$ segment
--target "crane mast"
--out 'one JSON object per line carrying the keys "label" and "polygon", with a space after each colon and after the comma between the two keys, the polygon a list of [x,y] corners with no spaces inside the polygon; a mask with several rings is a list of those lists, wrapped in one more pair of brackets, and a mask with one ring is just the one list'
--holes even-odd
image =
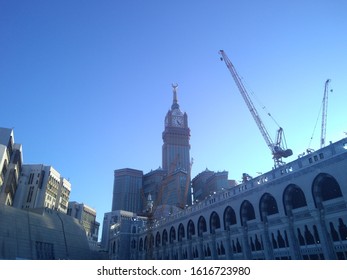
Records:
{"label": "crane mast", "polygon": [[221,60],[224,61],[232,76],[248,108],[260,131],[267,145],[271,151],[274,159],[275,167],[277,167],[283,164],[282,159],[283,157],[287,157],[293,154],[291,150],[282,148],[283,130],[281,127],[277,130],[276,143],[273,142],[256,109],[237,72],[235,68],[223,50],[220,50],[219,53],[221,56]]}
{"label": "crane mast", "polygon": [[322,104],[322,118],[321,137],[321,146],[319,147],[323,148],[325,145],[326,132],[327,116],[328,98],[328,92],[329,84],[331,80],[329,79],[327,79],[325,83],[325,87],[324,92]]}

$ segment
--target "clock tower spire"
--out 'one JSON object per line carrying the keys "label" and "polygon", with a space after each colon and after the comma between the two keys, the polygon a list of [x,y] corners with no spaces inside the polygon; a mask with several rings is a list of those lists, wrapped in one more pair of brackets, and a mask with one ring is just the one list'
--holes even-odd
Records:
{"label": "clock tower spire", "polygon": [[172,84],[173,92],[173,103],[171,107],[171,110],[178,109],[179,109],[179,106],[177,98],[177,90],[178,84],[176,83],[177,84]]}
{"label": "clock tower spire", "polygon": [[188,126],[188,118],[187,114],[182,112],[178,103],[177,92],[178,84],[172,84],[173,92],[173,102],[170,109],[166,115],[165,120],[165,127],[164,131],[162,135],[163,140],[162,153],[162,166],[165,171],[166,169],[169,174],[179,169],[186,171],[188,171],[190,167],[190,154],[189,156],[190,148],[189,140],[190,138],[190,130]]}

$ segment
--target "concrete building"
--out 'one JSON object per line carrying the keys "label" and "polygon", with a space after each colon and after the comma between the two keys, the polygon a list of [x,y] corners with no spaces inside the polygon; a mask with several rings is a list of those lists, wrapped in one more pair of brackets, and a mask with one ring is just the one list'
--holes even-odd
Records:
{"label": "concrete building", "polygon": [[42,164],[23,164],[19,180],[18,191],[14,203],[14,207],[27,209],[28,208],[37,208],[46,207],[51,209],[55,209],[63,213],[67,213],[68,205],[71,189],[71,184],[68,180],[61,176],[59,172],[55,170],[52,166],[46,166]]}
{"label": "concrete building", "polygon": [[91,249],[98,249],[98,239],[100,223],[99,224],[96,220],[96,216],[97,214],[96,210],[87,205],[83,203],[79,203],[75,201],[71,201],[73,202],[69,202],[68,207],[67,215],[71,216],[75,218],[80,222],[84,229]]}
{"label": "concrete building", "polygon": [[[174,87],[174,100],[171,109],[165,118],[165,130],[163,134],[163,170],[159,169],[143,176],[147,181],[143,180],[143,190],[147,212],[125,214],[115,221],[111,218],[117,214],[112,212],[105,216],[103,234],[103,241],[112,259],[190,259],[194,260],[229,259],[347,259],[347,138],[273,169],[257,177],[253,178],[245,174],[241,183],[228,179],[228,172],[215,172],[207,170],[196,176],[192,181],[193,192],[195,203],[191,204],[186,200],[188,206],[180,207],[180,194],[183,190],[184,175],[189,169],[189,163],[187,139],[189,139],[185,114],[174,113],[178,110],[176,87]],[[162,213],[157,215],[159,209]]]}
{"label": "concrete building", "polygon": [[143,192],[142,197],[143,195],[143,200],[142,198],[143,204],[142,209],[143,211],[139,213],[141,213],[148,212],[152,207],[152,210],[154,206],[154,202],[156,205],[160,205],[164,203],[163,198],[160,193],[159,190],[164,187],[165,178],[167,177],[167,171],[159,167],[158,169],[150,171],[150,172],[144,175],[143,180],[143,187],[142,185]]}
{"label": "concrete building", "polygon": [[[131,212],[135,216],[144,219],[149,216],[161,217],[175,213],[181,209],[186,207],[192,203],[192,198],[190,180],[190,171],[192,163],[190,157],[190,132],[187,114],[182,112],[178,103],[177,94],[177,85],[173,85],[173,95],[172,104],[165,117],[164,126],[164,130],[162,134],[163,143],[162,150],[162,167],[145,174],[141,170],[137,170],[129,168],[119,169],[114,171],[114,184],[113,188],[112,213],[119,211]],[[113,224],[111,217],[114,214],[105,214],[102,236],[102,246],[109,248],[110,238],[110,231],[115,232],[111,228]],[[123,255],[116,258],[127,258]],[[120,219],[124,222],[127,219]],[[125,242],[118,241],[123,244]]]}
{"label": "concrete building", "polygon": [[17,259],[42,260],[67,259],[82,260],[97,259],[96,254],[90,250],[87,238],[84,229],[78,220],[62,213],[48,208],[24,209],[20,209],[0,204],[0,259],[14,260]]}
{"label": "concrete building", "polygon": [[81,216],[74,213],[78,219],[66,215],[71,189],[71,185],[69,181],[61,176],[53,167],[40,164],[23,164],[21,145],[14,143],[14,134],[12,129],[0,128],[0,259],[77,259],[81,260],[94,259],[105,259],[106,257],[97,246],[97,240],[99,223],[95,221],[96,211],[87,206],[83,206],[83,213],[89,213]]}
{"label": "concrete building", "polygon": [[190,170],[190,129],[188,125],[188,119],[187,114],[182,112],[178,103],[177,94],[177,85],[173,85],[173,102],[170,109],[167,113],[165,117],[165,128],[162,134],[163,141],[162,152],[162,166],[164,170],[167,170],[169,175],[177,169],[181,169],[186,171],[186,172]]}
{"label": "concrete building", "polygon": [[163,166],[146,174],[142,171],[129,168],[115,170],[114,175],[114,181],[112,207],[112,211],[123,210],[138,213],[142,213],[146,212],[148,198],[150,197],[156,206],[183,207],[191,204],[190,171],[191,167],[189,138],[190,140],[190,130],[188,126],[188,119],[187,114],[182,112],[178,103],[177,96],[177,85],[173,85],[173,99],[171,108],[166,115],[164,125],[162,153],[162,162]]}
{"label": "concrete building", "polygon": [[141,195],[143,180],[143,171],[127,168],[123,169],[115,170],[114,173],[114,185],[113,190],[112,211],[119,210],[123,210],[133,212],[138,212],[142,211],[142,204]]}
{"label": "concrete building", "polygon": [[[133,234],[129,247],[132,256],[139,259],[258,259],[347,259],[347,137],[324,148],[247,181],[225,190],[220,191],[208,198],[171,216],[155,221],[136,230],[139,234]],[[139,245],[135,248],[130,246],[134,242]]]}
{"label": "concrete building", "polygon": [[137,216],[135,213],[121,210],[105,213],[103,224],[103,237],[101,247],[106,251],[108,255],[108,259],[119,259],[123,260],[130,259],[135,259],[131,256],[131,252],[129,249],[129,245],[136,249],[137,245],[135,240],[130,245],[132,235],[137,233],[136,230],[144,225],[148,217]]}
{"label": "concrete building", "polygon": [[21,172],[22,164],[23,160],[22,155],[22,145],[14,143],[14,133],[12,129],[4,128],[0,128],[0,204],[8,205],[12,205],[16,194],[18,183],[19,176]]}
{"label": "concrete building", "polygon": [[195,203],[206,199],[210,196],[216,193],[232,187],[238,183],[234,180],[229,180],[227,171],[218,172],[214,172],[207,169],[193,178],[192,182],[192,186],[194,197]]}

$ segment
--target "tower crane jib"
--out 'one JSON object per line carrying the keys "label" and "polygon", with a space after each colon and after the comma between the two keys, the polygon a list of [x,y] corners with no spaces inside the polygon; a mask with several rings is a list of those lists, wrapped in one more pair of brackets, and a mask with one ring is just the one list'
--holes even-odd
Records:
{"label": "tower crane jib", "polygon": [[220,50],[219,53],[221,56],[221,60],[224,61],[232,76],[248,108],[260,131],[267,145],[271,151],[274,159],[275,167],[277,167],[283,164],[282,159],[292,155],[293,154],[292,150],[284,148],[282,144],[283,134],[283,129],[280,127],[277,132],[276,142],[274,143],[271,138],[258,113],[250,97],[241,80],[235,68],[223,50]]}
{"label": "tower crane jib", "polygon": [[327,117],[328,99],[329,84],[331,80],[329,79],[327,79],[325,83],[325,87],[324,92],[322,103],[322,118],[321,137],[321,146],[319,147],[323,148],[325,145],[326,131]]}

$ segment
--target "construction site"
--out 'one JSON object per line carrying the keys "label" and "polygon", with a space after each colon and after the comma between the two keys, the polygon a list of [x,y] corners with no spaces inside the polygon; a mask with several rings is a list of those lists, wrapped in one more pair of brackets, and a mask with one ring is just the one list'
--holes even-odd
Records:
{"label": "construction site", "polygon": [[327,79],[324,85],[322,104],[319,114],[321,122],[320,148],[316,151],[309,148],[296,159],[290,159],[294,152],[287,146],[284,130],[268,112],[267,115],[279,126],[273,141],[240,76],[224,51],[219,50],[220,60],[225,63],[247,108],[256,124],[274,162],[272,170],[255,177],[243,172],[241,181],[228,179],[228,172],[214,172],[207,169],[191,179],[193,160],[190,156],[190,133],[187,114],[182,112],[178,103],[177,84],[172,84],[173,94],[172,105],[165,117],[165,126],[162,135],[162,167],[145,174],[140,170],[126,168],[115,170],[114,181],[112,211],[105,214],[102,240],[102,244],[108,253],[110,259],[167,259],[171,260],[194,259],[296,259],[347,259],[347,169],[347,138],[334,143],[326,144],[326,136],[328,101],[331,80]]}

